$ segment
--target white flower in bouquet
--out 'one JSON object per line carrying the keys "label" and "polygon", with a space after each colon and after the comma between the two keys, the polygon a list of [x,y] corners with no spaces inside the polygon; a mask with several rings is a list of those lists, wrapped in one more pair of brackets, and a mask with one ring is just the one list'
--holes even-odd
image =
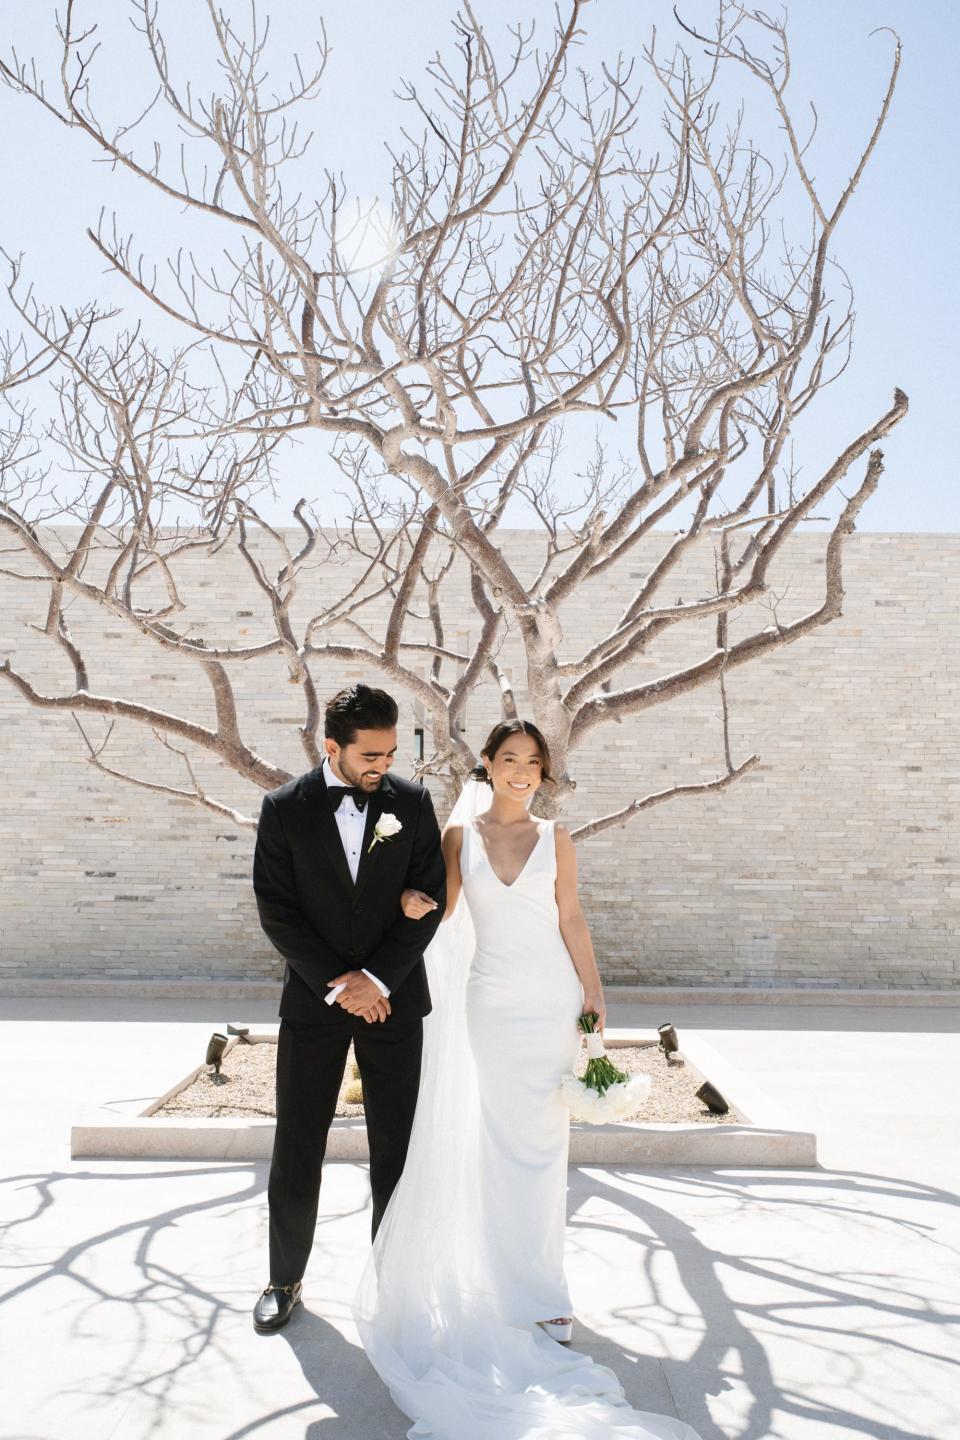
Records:
{"label": "white flower in bouquet", "polygon": [[645,1075],[634,1075],[621,1082],[617,1082],[602,1093],[588,1085],[583,1079],[570,1075],[565,1078],[562,1084],[563,1097],[571,1111],[573,1118],[596,1124],[614,1123],[636,1112],[648,1096],[652,1083],[650,1077]]}
{"label": "white flower in bouquet", "polygon": [[619,1070],[606,1055],[601,1035],[594,1028],[599,1016],[592,1012],[580,1017],[578,1024],[586,1036],[588,1060],[584,1076],[568,1075],[562,1083],[562,1094],[574,1117],[594,1124],[613,1123],[636,1111],[648,1096],[652,1085],[651,1077],[642,1074],[630,1076]]}
{"label": "white flower in bouquet", "polygon": [[368,849],[368,854],[377,842],[388,839],[401,831],[402,823],[393,812],[385,812],[377,820],[374,827],[373,839]]}

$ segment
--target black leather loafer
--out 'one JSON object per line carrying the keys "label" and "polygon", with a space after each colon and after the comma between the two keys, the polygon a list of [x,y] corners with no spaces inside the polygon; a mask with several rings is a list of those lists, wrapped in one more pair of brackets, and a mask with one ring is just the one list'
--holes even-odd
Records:
{"label": "black leather loafer", "polygon": [[255,1330],[259,1333],[269,1333],[280,1329],[287,1323],[295,1306],[301,1302],[302,1282],[298,1281],[291,1285],[281,1286],[270,1284],[264,1289],[255,1306],[253,1314]]}

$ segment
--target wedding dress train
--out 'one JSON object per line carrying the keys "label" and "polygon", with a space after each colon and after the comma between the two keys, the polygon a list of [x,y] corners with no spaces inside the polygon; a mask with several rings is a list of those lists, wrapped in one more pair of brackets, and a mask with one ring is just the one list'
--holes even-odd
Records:
{"label": "wedding dress train", "polygon": [[398,1405],[414,1422],[407,1436],[453,1440],[701,1440],[682,1420],[629,1407],[614,1372],[549,1337],[535,1323],[573,1312],[563,1270],[569,1115],[558,1088],[577,1058],[582,990],[558,926],[554,822],[542,822],[538,840],[518,878],[508,887],[494,873],[472,819],[489,801],[489,788],[470,781],[450,819],[463,825],[463,895],[425,954],[434,1010],[424,1021],[424,1053],[418,1105],[405,1168],[381,1224],[355,1300],[354,1313],[365,1351]]}

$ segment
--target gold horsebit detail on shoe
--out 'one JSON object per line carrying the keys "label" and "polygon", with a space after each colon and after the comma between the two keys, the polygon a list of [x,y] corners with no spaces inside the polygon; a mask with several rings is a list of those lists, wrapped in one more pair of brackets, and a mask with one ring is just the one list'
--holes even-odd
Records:
{"label": "gold horsebit detail on shoe", "polygon": [[293,1294],[295,1287],[294,1285],[277,1286],[269,1283],[262,1293],[266,1294],[272,1291],[277,1291],[289,1294]]}

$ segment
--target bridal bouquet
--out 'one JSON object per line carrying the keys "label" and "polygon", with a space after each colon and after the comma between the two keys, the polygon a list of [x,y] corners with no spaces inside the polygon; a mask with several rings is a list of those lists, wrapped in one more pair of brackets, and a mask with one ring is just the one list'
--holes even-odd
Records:
{"label": "bridal bouquet", "polygon": [[594,1029],[599,1018],[594,1011],[581,1016],[577,1025],[585,1033],[588,1059],[584,1076],[580,1078],[573,1074],[566,1077],[562,1084],[563,1097],[574,1116],[590,1123],[612,1123],[634,1112],[648,1096],[652,1082],[649,1076],[641,1074],[630,1076],[619,1070],[606,1055],[602,1035]]}

